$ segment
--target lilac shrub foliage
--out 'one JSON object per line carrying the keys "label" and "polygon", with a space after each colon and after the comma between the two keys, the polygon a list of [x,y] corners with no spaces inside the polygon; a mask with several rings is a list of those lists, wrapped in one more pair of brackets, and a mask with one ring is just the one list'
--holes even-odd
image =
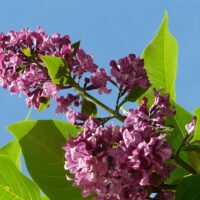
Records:
{"label": "lilac shrub foliage", "polygon": [[[174,199],[174,191],[168,188],[162,187],[172,171],[177,167],[171,162],[173,154],[173,149],[171,143],[165,139],[171,133],[170,128],[166,122],[166,118],[171,118],[175,115],[176,111],[175,107],[170,103],[170,96],[167,94],[162,95],[160,90],[154,90],[154,103],[148,107],[148,98],[144,97],[139,107],[135,109],[130,109],[123,118],[124,125],[120,126],[106,125],[102,120],[74,110],[73,106],[77,107],[81,105],[85,94],[72,94],[69,88],[81,88],[86,92],[93,90],[97,90],[99,94],[110,94],[112,90],[107,87],[108,83],[113,84],[119,92],[118,100],[125,95],[135,91],[135,88],[147,89],[151,86],[144,65],[144,60],[133,54],[127,56],[116,61],[112,60],[110,63],[110,74],[107,74],[104,68],[100,68],[95,64],[92,56],[87,54],[83,49],[79,48],[79,42],[72,44],[68,35],[62,36],[56,33],[49,36],[39,27],[36,32],[28,29],[24,29],[18,32],[11,31],[6,35],[0,32],[0,85],[4,88],[9,88],[11,93],[24,94],[26,97],[26,103],[28,107],[34,107],[40,110],[40,106],[51,98],[57,103],[56,114],[65,113],[71,124],[79,124],[82,129],[76,137],[71,137],[64,147],[65,155],[65,168],[72,174],[67,176],[68,181],[73,181],[74,187],[78,187],[82,189],[82,196],[86,197],[93,194],[95,200],[143,200],[150,199],[153,192],[155,199],[167,200]],[[62,58],[66,64],[66,68],[70,69],[69,81],[65,84],[56,84],[51,80],[50,75],[41,57],[43,56],[53,56]],[[193,120],[185,126],[189,134],[193,134],[196,122],[195,116]],[[68,89],[66,96],[59,96],[59,91]],[[116,107],[116,113],[120,108]],[[82,82],[82,86],[78,84]]]}

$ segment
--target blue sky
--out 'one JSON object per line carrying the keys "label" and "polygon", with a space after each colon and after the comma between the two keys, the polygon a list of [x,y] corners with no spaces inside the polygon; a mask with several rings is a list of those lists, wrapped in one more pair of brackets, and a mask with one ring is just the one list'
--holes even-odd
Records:
{"label": "blue sky", "polygon": [[[7,0],[1,2],[0,21],[0,32],[6,32],[10,30],[19,30],[26,26],[35,30],[39,24],[50,34],[56,32],[70,35],[73,41],[81,40],[81,46],[94,56],[96,63],[102,67],[108,67],[110,60],[120,58],[130,53],[135,53],[140,56],[144,48],[153,37],[163,17],[165,9],[169,15],[169,24],[171,31],[176,38],[179,44],[179,66],[176,85],[177,93],[177,102],[190,111],[193,111],[196,107],[200,105],[200,96],[199,92],[200,80],[199,76],[200,72],[200,58],[199,54],[200,40],[200,1],[196,0],[185,1],[181,0],[141,0],[137,1],[133,0],[99,0],[39,0]],[[24,97],[19,98],[17,95],[10,95],[7,90],[0,89],[0,145],[5,144],[11,137],[4,128],[7,125],[20,120],[23,120],[28,112],[24,101]],[[41,113],[33,111],[31,119],[44,119],[55,118],[54,112],[55,106]],[[108,104],[112,106],[111,95]],[[64,120],[63,116],[59,117]]]}

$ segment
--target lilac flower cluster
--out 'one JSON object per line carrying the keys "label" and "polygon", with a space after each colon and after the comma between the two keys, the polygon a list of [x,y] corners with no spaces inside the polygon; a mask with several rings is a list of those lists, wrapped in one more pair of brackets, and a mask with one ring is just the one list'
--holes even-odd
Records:
{"label": "lilac flower cluster", "polygon": [[64,86],[60,85],[56,85],[52,83],[47,69],[41,59],[40,57],[44,55],[62,57],[66,62],[73,80],[79,82],[83,75],[87,77],[90,72],[90,76],[85,78],[85,83],[83,87],[86,90],[90,90],[97,89],[100,95],[101,93],[109,94],[112,90],[107,88],[107,83],[110,82],[117,86],[117,83],[111,79],[115,77],[118,83],[120,83],[120,89],[130,90],[134,86],[145,88],[149,86],[149,82],[145,72],[143,60],[140,59],[133,55],[120,59],[117,64],[115,61],[111,61],[111,76],[107,75],[105,69],[99,67],[95,64],[92,56],[87,54],[84,50],[71,43],[69,35],[61,36],[58,32],[49,36],[39,27],[36,32],[28,29],[24,29],[18,32],[11,31],[7,34],[0,33],[0,85],[4,88],[9,88],[11,93],[25,94],[28,107],[34,106],[38,109],[41,103],[48,99],[52,98],[57,102],[58,106],[55,113],[67,112],[67,107],[70,107],[74,102],[75,106],[79,105],[79,96],[75,96],[68,92],[67,96],[56,97],[58,93],[61,89],[72,88],[70,84]]}
{"label": "lilac flower cluster", "polygon": [[[164,181],[168,178],[174,167],[167,162],[171,159],[172,153],[172,149],[170,143],[165,140],[165,134],[159,134],[157,127],[163,127],[165,121],[165,117],[172,116],[176,113],[169,103],[169,98],[167,95],[161,96],[155,92],[156,97],[154,103],[150,109],[147,108],[147,99],[144,99],[141,105],[138,109],[130,110],[127,115],[125,122],[126,127],[114,127],[112,126],[104,127],[99,123],[91,118],[87,119],[82,127],[83,129],[76,138],[71,138],[64,147],[66,160],[65,165],[65,169],[70,171],[74,176],[66,178],[73,180],[75,186],[79,186],[83,190],[82,195],[85,197],[95,193],[95,200],[144,200],[148,199],[151,192],[151,188],[155,188],[161,186]],[[164,200],[173,199],[173,193],[166,191],[160,191],[157,196]]]}
{"label": "lilac flower cluster", "polygon": [[[92,56],[86,54],[83,49],[75,49],[71,43],[69,36],[66,35],[62,37],[57,33],[49,36],[39,27],[36,32],[25,29],[19,32],[11,31],[6,35],[0,32],[0,85],[4,88],[9,87],[11,93],[16,93],[20,94],[23,93],[27,96],[26,100],[28,107],[34,106],[39,109],[40,104],[44,98],[54,98],[58,104],[57,113],[66,112],[66,107],[72,104],[73,100],[77,100],[77,96],[73,98],[70,93],[65,99],[63,96],[56,98],[57,92],[63,87],[54,85],[51,81],[47,70],[40,57],[43,55],[50,55],[64,58],[75,78],[76,77],[81,77],[84,73],[88,72],[96,74],[98,66],[94,64]],[[100,88],[101,91],[106,91],[106,82],[108,79],[104,78],[104,83],[96,85],[96,88]]]}
{"label": "lilac flower cluster", "polygon": [[135,87],[135,86],[143,88],[147,88],[149,85],[150,84],[148,79],[147,76],[146,72],[144,68],[144,63],[143,59],[137,58],[134,54],[130,54],[130,55],[120,59],[117,62],[113,60],[110,62],[111,70],[111,75],[115,77],[117,82],[119,83],[121,88],[125,90],[129,90],[129,91]]}

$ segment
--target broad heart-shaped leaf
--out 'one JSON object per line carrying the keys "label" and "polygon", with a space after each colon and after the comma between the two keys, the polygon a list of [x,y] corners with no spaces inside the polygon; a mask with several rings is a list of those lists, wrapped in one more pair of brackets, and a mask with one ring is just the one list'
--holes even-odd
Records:
{"label": "broad heart-shaped leaf", "polygon": [[39,189],[35,183],[34,183],[21,173],[17,168],[14,163],[10,160],[8,156],[0,155],[0,199],[3,200],[39,200],[41,199]]}
{"label": "broad heart-shaped leaf", "polygon": [[93,117],[97,117],[97,109],[96,105],[92,102],[88,100],[87,100],[84,98],[83,97],[82,104],[81,113],[83,113]]}
{"label": "broad heart-shaped leaf", "polygon": [[[178,51],[178,45],[175,39],[170,32],[168,28],[168,15],[166,11],[164,18],[158,31],[156,35],[150,43],[144,50],[142,57],[144,59],[145,67],[148,76],[151,84],[152,84],[152,88],[161,89],[159,88],[164,88],[166,92],[170,94],[171,99],[175,100],[175,82],[177,69]],[[148,90],[145,94],[144,96],[148,97],[151,101],[152,99],[152,90]]]}
{"label": "broad heart-shaped leaf", "polygon": [[176,191],[175,200],[199,200],[200,198],[200,188],[199,190],[200,184],[200,175],[194,175],[192,176],[184,177],[180,184],[178,186]]}
{"label": "broad heart-shaped leaf", "polygon": [[68,182],[66,179],[66,173],[67,173],[64,169],[64,162],[65,162],[63,146],[64,146],[67,140],[67,133],[74,136],[81,130],[75,126],[61,121],[55,120],[48,120],[30,121],[26,121],[19,122],[9,126],[8,129],[11,132],[18,138],[25,160],[27,168],[33,179],[39,186],[48,197],[52,200],[61,200],[68,199],[73,200],[82,199],[80,189],[79,191],[76,187],[72,187],[72,182]]}
{"label": "broad heart-shaped leaf", "polygon": [[19,144],[17,140],[18,139],[14,139],[8,143],[4,146],[0,148],[0,155],[7,155],[15,164],[19,169],[21,168],[20,157],[21,153],[21,149]]}
{"label": "broad heart-shaped leaf", "polygon": [[70,71],[65,62],[63,58],[52,56],[41,56],[42,61],[44,62],[46,67],[48,70],[51,80],[54,84],[61,85],[67,84],[69,76],[70,75]]}
{"label": "broad heart-shaped leaf", "polygon": [[195,141],[200,140],[200,107],[198,107],[194,112],[194,113],[197,118],[196,127],[195,128],[194,137],[193,137],[191,142]]}

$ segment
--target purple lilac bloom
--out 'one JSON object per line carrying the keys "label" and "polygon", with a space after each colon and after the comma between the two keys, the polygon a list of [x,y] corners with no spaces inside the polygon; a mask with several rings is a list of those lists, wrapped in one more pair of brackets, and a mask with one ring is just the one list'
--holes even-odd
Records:
{"label": "purple lilac bloom", "polygon": [[[64,147],[66,160],[65,165],[65,169],[70,171],[73,174],[74,186],[79,186],[83,190],[82,195],[85,197],[95,193],[97,200],[147,200],[149,195],[150,195],[147,189],[149,187],[159,187],[169,176],[174,167],[166,161],[171,160],[172,152],[171,144],[165,140],[165,134],[160,134],[156,131],[157,123],[163,125],[165,116],[174,116],[174,111],[167,100],[167,96],[160,96],[157,94],[155,101],[150,110],[148,110],[144,103],[137,109],[133,110],[127,116],[125,123],[128,127],[114,127],[112,126],[104,127],[97,122],[90,118],[87,119],[82,127],[83,131],[80,132],[76,138],[71,138]],[[169,194],[165,192],[160,196],[167,200],[173,199],[173,197],[168,198]],[[152,117],[148,114],[153,112]],[[155,113],[154,108],[157,108]],[[72,112],[72,117],[75,115]]]}
{"label": "purple lilac bloom", "polygon": [[78,76],[80,76],[85,72],[95,73],[98,67],[93,61],[93,57],[90,55],[86,54],[84,50],[83,49],[79,49],[76,55],[77,61],[77,67],[75,73]]}
{"label": "purple lilac bloom", "polygon": [[169,95],[166,94],[162,96],[158,91],[154,91],[155,98],[154,102],[150,108],[148,108],[147,102],[148,104],[148,100],[145,96],[143,99],[141,103],[141,106],[137,109],[130,109],[128,113],[127,112],[127,117],[124,123],[128,126],[133,126],[135,130],[140,129],[144,126],[161,127],[165,125],[165,118],[168,117],[174,116],[176,112],[175,113],[175,109],[170,103]]}
{"label": "purple lilac bloom", "polygon": [[79,101],[79,96],[77,95],[68,94],[66,98],[64,96],[60,96],[60,97],[56,99],[57,104],[56,111],[55,110],[56,114],[65,113],[68,111],[68,106],[69,108],[72,104],[73,102],[76,106],[76,102]]}
{"label": "purple lilac bloom", "polygon": [[111,89],[107,89],[106,87],[107,81],[111,80],[110,79],[109,75],[108,77],[105,71],[105,69],[101,68],[102,69],[98,69],[93,75],[91,79],[91,80],[93,87],[99,89],[99,94],[106,93],[104,94],[109,94],[111,91]]}
{"label": "purple lilac bloom", "polygon": [[[79,76],[86,72],[95,73],[98,67],[96,64],[94,64],[92,56],[87,55],[83,49],[79,49],[74,53],[75,50],[72,45],[70,39],[69,35],[62,36],[58,33],[53,34],[49,36],[39,27],[36,31],[32,31],[28,29],[24,29],[18,32],[16,31],[11,31],[6,35],[0,32],[0,86],[4,88],[9,88],[11,93],[25,94],[28,98],[26,100],[28,107],[34,106],[38,109],[42,99],[51,97],[56,99],[56,95],[61,87],[54,85],[51,81],[47,70],[44,64],[40,58],[40,56],[46,55],[53,56],[62,57],[66,62],[68,66],[71,70],[71,72],[74,77]],[[60,107],[65,107],[60,105],[59,105],[56,113],[60,113],[65,110]],[[61,104],[63,98],[61,96],[57,102]]]}
{"label": "purple lilac bloom", "polygon": [[111,75],[116,78],[116,80],[124,90],[129,90],[129,91],[135,87],[147,88],[150,84],[147,76],[146,71],[144,68],[144,63],[143,59],[138,58],[133,54],[131,54],[127,56],[118,60],[117,62],[113,60],[110,62],[111,70]]}

